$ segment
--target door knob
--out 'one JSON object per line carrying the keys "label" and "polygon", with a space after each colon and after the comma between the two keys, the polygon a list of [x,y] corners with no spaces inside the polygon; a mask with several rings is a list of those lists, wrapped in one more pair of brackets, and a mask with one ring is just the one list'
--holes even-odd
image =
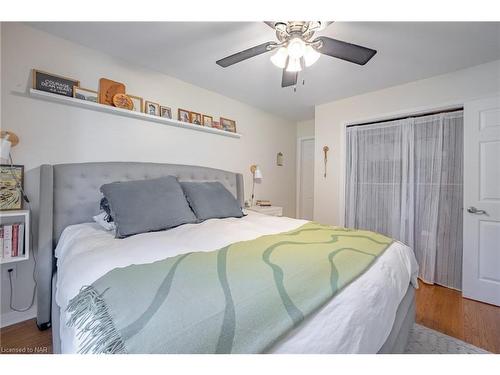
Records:
{"label": "door knob", "polygon": [[488,213],[484,210],[479,210],[475,207],[473,206],[469,207],[468,206],[467,211],[470,213],[480,215],[485,215]]}

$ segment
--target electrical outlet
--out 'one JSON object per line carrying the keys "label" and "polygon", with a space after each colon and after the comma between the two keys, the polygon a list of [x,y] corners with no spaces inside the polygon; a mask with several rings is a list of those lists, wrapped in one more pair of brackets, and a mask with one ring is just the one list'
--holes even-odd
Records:
{"label": "electrical outlet", "polygon": [[17,270],[16,265],[3,265],[2,270],[2,281],[5,282],[9,282],[9,270],[12,269],[11,275],[13,282],[17,277]]}

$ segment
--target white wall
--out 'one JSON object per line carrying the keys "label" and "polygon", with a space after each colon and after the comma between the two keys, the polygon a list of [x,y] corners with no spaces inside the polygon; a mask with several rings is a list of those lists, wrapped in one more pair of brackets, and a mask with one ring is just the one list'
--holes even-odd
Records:
{"label": "white wall", "polygon": [[[438,109],[454,105],[461,105],[468,100],[498,94],[500,90],[500,60],[462,70],[381,90],[316,106],[315,111],[315,135],[316,139],[315,162],[315,202],[314,219],[321,222],[339,225],[344,225],[344,203],[345,149],[345,124],[387,118],[413,113],[434,108]],[[330,147],[327,172],[327,178],[323,178],[323,153],[322,149],[325,144]]]}
{"label": "white wall", "polygon": [[297,127],[297,138],[312,137],[314,137],[315,133],[315,126],[314,119],[310,119],[310,120],[301,121],[297,122],[296,129]]}
{"label": "white wall", "polygon": [[[141,161],[188,164],[214,167],[244,174],[247,199],[250,193],[251,179],[249,165],[259,163],[265,178],[256,189],[256,198],[270,199],[275,204],[283,206],[285,215],[293,216],[295,212],[295,180],[296,124],[245,104],[156,72],[143,69],[112,57],[18,23],[3,23],[1,35],[2,62],[1,69],[2,92],[1,101],[2,108],[1,119],[2,128],[13,130],[20,138],[20,144],[12,151],[15,163],[24,165],[28,174],[41,164],[96,161]],[[235,119],[242,138],[237,139],[156,124],[149,122],[42,101],[26,96],[31,84],[29,71],[34,68],[78,79],[82,87],[96,90],[99,78],[104,77],[126,83],[127,92],[171,107],[176,115],[178,107],[211,115]],[[23,269],[18,275],[19,288],[31,285],[29,272]],[[276,155],[280,150],[285,156],[285,166],[276,167]],[[2,286],[2,312],[6,312],[6,291]]]}

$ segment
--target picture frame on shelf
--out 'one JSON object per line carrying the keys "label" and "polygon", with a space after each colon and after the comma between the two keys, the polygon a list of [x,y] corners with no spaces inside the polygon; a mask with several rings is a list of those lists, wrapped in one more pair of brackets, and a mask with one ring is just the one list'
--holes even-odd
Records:
{"label": "picture frame on shelf", "polygon": [[202,120],[202,116],[201,113],[194,112],[190,112],[190,122],[193,124],[203,126]]}
{"label": "picture frame on shelf", "polygon": [[162,106],[160,106],[160,117],[165,118],[172,119],[172,111],[170,107]]}
{"label": "picture frame on shelf", "polygon": [[223,130],[231,132],[236,133],[236,122],[233,120],[221,117],[220,119],[220,123]]}
{"label": "picture frame on shelf", "polygon": [[59,95],[70,97],[74,97],[74,86],[80,87],[80,81],[75,79],[62,76],[46,72],[36,69],[32,69],[32,83],[33,89]]}
{"label": "picture frame on shelf", "polygon": [[160,105],[157,103],[149,101],[145,101],[144,109],[144,113],[155,116],[160,116]]}
{"label": "picture frame on shelf", "polygon": [[212,116],[204,115],[202,117],[202,122],[203,126],[209,127],[213,127],[213,118]]}
{"label": "picture frame on shelf", "polygon": [[178,111],[178,120],[182,122],[190,123],[190,111],[179,108]]}
{"label": "picture frame on shelf", "polygon": [[132,110],[136,112],[138,112],[142,113],[144,109],[144,101],[142,97],[132,95],[128,95],[131,99],[133,103],[134,106]]}
{"label": "picture frame on shelf", "polygon": [[73,86],[73,97],[80,100],[88,101],[97,103],[98,101],[98,92],[93,90],[88,89],[77,86]]}
{"label": "picture frame on shelf", "polygon": [[20,165],[0,164],[0,211],[18,210],[22,209],[23,203],[23,196],[22,192],[24,185],[24,166]]}

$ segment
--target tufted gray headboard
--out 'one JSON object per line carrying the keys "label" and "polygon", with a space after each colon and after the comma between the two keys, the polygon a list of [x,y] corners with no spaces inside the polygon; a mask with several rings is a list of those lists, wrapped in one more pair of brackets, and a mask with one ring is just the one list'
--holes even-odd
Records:
{"label": "tufted gray headboard", "polygon": [[50,311],[51,301],[52,276],[55,271],[55,264],[54,251],[62,231],[69,225],[93,221],[92,216],[99,214],[99,204],[101,197],[99,189],[101,185],[116,181],[147,179],[171,175],[175,176],[181,181],[219,181],[234,195],[243,207],[244,197],[243,178],[241,174],[205,167],[182,165],[133,162],[99,162],[95,163],[61,164],[57,165],[42,165],[40,171],[40,198],[38,236],[37,277],[37,325],[42,329],[50,327],[51,315]]}

